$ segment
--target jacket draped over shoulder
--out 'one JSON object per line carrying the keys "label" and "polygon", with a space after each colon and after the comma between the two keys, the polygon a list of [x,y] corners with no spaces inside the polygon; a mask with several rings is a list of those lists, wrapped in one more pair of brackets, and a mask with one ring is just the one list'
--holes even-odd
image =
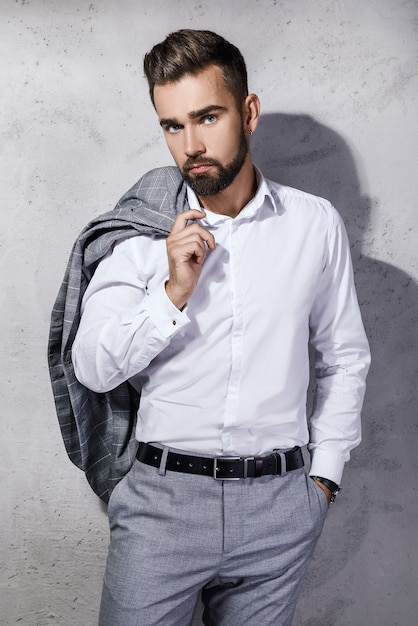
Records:
{"label": "jacket draped over shoulder", "polygon": [[134,461],[137,445],[134,435],[136,418],[140,395],[126,382],[106,393],[95,393],[81,384],[75,376],[71,358],[71,349],[79,326],[81,301],[87,286],[100,260],[111,250],[115,243],[129,237],[145,234],[167,237],[177,214],[188,209],[186,187],[177,167],[166,167],[153,170],[144,175],[119,201],[114,209],[92,220],[83,230],[74,244],[62,283],[52,311],[48,349],[49,370],[58,419],[66,450],[72,462],[84,471],[91,487],[100,498],[107,502],[115,485],[128,471]]}

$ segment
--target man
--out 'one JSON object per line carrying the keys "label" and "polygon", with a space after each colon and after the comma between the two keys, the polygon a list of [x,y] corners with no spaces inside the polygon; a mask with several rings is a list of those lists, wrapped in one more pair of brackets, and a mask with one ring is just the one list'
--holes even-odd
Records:
{"label": "man", "polygon": [[[190,625],[198,595],[202,591],[205,624],[229,626],[291,623],[301,582],[331,501],[338,490],[346,460],[360,440],[360,415],[370,354],[355,295],[348,242],[340,217],[327,201],[266,180],[252,162],[248,138],[256,131],[260,110],[258,96],[248,93],[245,64],[240,51],[221,37],[211,32],[183,30],[172,34],[146,54],[144,64],[153,103],[168,146],[186,184],[187,204],[175,219],[167,240],[155,233],[119,240],[100,262],[84,294],[81,320],[71,353],[76,375],[82,384],[96,393],[106,393],[127,382],[141,394],[136,431],[139,449],[133,466],[113,492],[109,504],[111,538],[100,612],[100,626]],[[313,414],[306,420],[306,394],[309,376],[308,341],[315,349],[316,396]],[[311,455],[310,477],[305,474],[300,446],[308,444]]]}

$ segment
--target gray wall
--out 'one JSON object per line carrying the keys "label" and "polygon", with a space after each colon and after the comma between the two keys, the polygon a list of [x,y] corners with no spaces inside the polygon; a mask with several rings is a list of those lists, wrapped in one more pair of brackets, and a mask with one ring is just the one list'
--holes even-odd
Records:
{"label": "gray wall", "polygon": [[196,0],[91,0],[0,0],[1,126],[1,328],[1,483],[0,624],[86,626],[95,624],[108,535],[105,512],[80,473],[66,457],[56,421],[46,365],[46,344],[50,312],[73,240],[89,218],[110,209],[126,189],[147,169],[171,162],[151,106],[141,68],[142,55],[170,31],[183,27],[215,29],[240,46],[248,62],[251,90],[259,94],[263,111],[261,126],[253,138],[254,158],[272,178],[330,198],[343,214],[351,238],[359,295],[374,358],[364,412],[364,441],[345,471],[342,494],[330,513],[305,584],[294,622],[295,626],[410,626],[416,623],[417,595],[417,356],[417,176],[418,12],[417,1],[385,0],[243,0],[200,2]]}

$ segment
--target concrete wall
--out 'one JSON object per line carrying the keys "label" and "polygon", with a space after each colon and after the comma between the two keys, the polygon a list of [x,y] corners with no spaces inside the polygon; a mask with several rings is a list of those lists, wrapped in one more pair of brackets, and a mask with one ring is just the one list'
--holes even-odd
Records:
{"label": "concrete wall", "polygon": [[110,209],[126,189],[147,169],[171,162],[151,106],[141,68],[143,54],[170,31],[183,27],[215,29],[240,46],[248,62],[251,89],[260,95],[263,111],[262,125],[253,138],[255,159],[270,177],[330,198],[342,212],[351,238],[360,300],[374,356],[364,414],[364,441],[347,468],[340,498],[331,511],[305,583],[294,626],[410,626],[416,622],[418,569],[417,494],[417,282],[418,8],[416,0],[234,0],[205,3],[194,0],[70,0],[0,0],[1,126],[1,329],[1,469],[0,624],[27,626],[90,626],[95,625],[108,536],[105,512],[80,473],[67,459],[56,421],[46,365],[46,346],[49,316],[73,240],[89,218]]}

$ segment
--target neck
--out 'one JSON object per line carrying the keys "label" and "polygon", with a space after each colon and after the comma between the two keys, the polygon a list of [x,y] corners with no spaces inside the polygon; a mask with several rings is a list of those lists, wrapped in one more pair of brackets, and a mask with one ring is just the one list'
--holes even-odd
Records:
{"label": "neck", "polygon": [[233,182],[224,190],[213,196],[199,196],[199,203],[206,209],[214,213],[225,215],[234,218],[238,215],[243,208],[255,195],[257,187],[256,176],[250,155],[248,154],[243,166]]}

